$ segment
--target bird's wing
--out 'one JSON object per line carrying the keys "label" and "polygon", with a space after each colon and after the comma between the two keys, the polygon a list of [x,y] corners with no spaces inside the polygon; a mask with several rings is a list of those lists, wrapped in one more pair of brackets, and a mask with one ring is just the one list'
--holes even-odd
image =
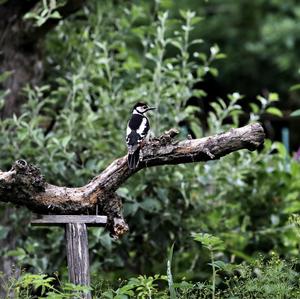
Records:
{"label": "bird's wing", "polygon": [[150,125],[149,126],[149,121],[147,117],[143,117],[143,119],[139,128],[137,131],[138,135],[139,134],[141,138],[139,139],[143,140],[145,138],[149,131]]}
{"label": "bird's wing", "polygon": [[128,123],[128,125],[129,129],[137,131],[140,127],[142,122],[143,122],[144,116],[142,115],[137,114],[133,114],[131,117],[131,118]]}

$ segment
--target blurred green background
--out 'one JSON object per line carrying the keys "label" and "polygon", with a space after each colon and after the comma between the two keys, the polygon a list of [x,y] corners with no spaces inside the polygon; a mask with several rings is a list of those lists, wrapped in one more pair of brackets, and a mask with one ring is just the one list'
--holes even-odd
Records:
{"label": "blurred green background", "polygon": [[[182,139],[190,134],[197,139],[254,121],[262,121],[269,138],[262,149],[256,152],[240,151],[213,162],[152,168],[136,174],[117,191],[123,199],[125,216],[131,231],[121,240],[113,240],[104,229],[89,229],[90,256],[94,285],[103,280],[109,281],[115,289],[119,279],[125,280],[138,275],[166,274],[169,247],[174,243],[172,270],[175,281],[205,282],[211,280],[211,251],[218,262],[219,271],[215,282],[219,291],[230,289],[237,296],[227,298],[271,298],[276,286],[280,286],[278,298],[298,298],[299,274],[299,255],[300,165],[293,153],[299,146],[297,129],[299,118],[290,114],[299,107],[298,83],[299,79],[300,4],[296,1],[265,0],[245,1],[241,0],[177,1],[103,1],[89,0],[67,18],[54,14],[66,2],[54,1],[37,2],[24,16],[34,31],[55,20],[59,20],[36,45],[43,71],[36,84],[32,78],[21,91],[23,105],[16,107],[16,115],[4,115],[0,123],[1,137],[0,168],[7,171],[15,160],[22,158],[39,166],[48,181],[57,185],[82,186],[107,166],[113,159],[126,153],[124,138],[126,123],[134,103],[141,100],[158,107],[158,113],[150,116],[152,129],[157,135],[172,127],[180,127]],[[66,280],[66,263],[64,255],[64,235],[62,230],[53,228],[43,230],[30,227],[31,214],[25,207],[11,207],[7,204],[1,204],[0,236],[2,269],[7,274],[15,267],[24,269],[28,272],[53,274],[57,270],[62,280]],[[1,100],[4,111],[7,104],[7,86],[14,73],[4,64],[4,50],[1,55],[2,87]],[[192,234],[206,233],[221,238],[223,246],[212,249],[205,239],[194,240]],[[263,258],[272,258],[275,254],[279,259],[269,264],[270,272],[262,272],[261,285],[254,284],[253,275],[255,269],[265,269]],[[247,273],[245,285],[235,291],[231,284],[226,286],[226,276],[233,277],[237,273]],[[201,298],[192,284],[190,295],[181,298]],[[243,272],[228,267],[242,264],[248,269]],[[211,287],[204,284],[201,296],[211,291]],[[255,289],[265,293],[259,297],[251,297]],[[0,16],[2,8],[11,1],[0,1]],[[262,285],[270,285],[270,293],[266,293]],[[184,294],[184,284],[177,292]],[[292,260],[293,266],[282,264]],[[4,49],[6,38],[2,33]],[[107,298],[132,298],[128,297],[102,297]]]}

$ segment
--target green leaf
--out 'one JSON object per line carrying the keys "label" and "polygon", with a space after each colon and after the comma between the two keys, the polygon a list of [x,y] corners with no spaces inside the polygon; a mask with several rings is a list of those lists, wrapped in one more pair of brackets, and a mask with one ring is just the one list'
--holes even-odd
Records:
{"label": "green leaf", "polygon": [[251,103],[248,105],[250,105],[252,112],[256,114],[259,113],[259,109],[258,105],[254,104],[256,103]]}
{"label": "green leaf", "polygon": [[187,11],[185,10],[180,9],[179,11],[180,15],[183,19],[186,19],[187,17]]}
{"label": "green leaf", "polygon": [[31,19],[37,19],[39,17],[36,13],[32,12],[27,12],[29,13],[26,13],[23,17],[24,20]]}
{"label": "green leaf", "polygon": [[1,74],[0,75],[0,82],[3,82],[10,77],[13,72],[11,71],[6,71]]}
{"label": "green leaf", "polygon": [[5,226],[1,225],[0,226],[0,240],[2,240],[6,238],[8,234],[9,230],[9,228]]}
{"label": "green leaf", "polygon": [[65,136],[62,140],[62,142],[61,142],[63,147],[66,148],[66,147],[71,139],[71,136],[67,135],[69,136]]}
{"label": "green leaf", "polygon": [[289,115],[292,117],[296,117],[300,116],[300,109],[298,109],[294,111]]}
{"label": "green leaf", "polygon": [[170,41],[169,43],[173,45],[173,46],[177,48],[181,51],[182,49],[182,44],[177,40],[173,40],[175,39],[171,40]]}
{"label": "green leaf", "polygon": [[200,89],[194,89],[192,94],[193,96],[201,98],[207,96],[207,94],[204,90]]}
{"label": "green leaf", "polygon": [[124,212],[125,216],[132,215],[136,214],[137,211],[140,206],[138,202],[134,201],[135,202],[125,202],[124,207]]}
{"label": "green leaf", "polygon": [[216,55],[215,58],[216,59],[225,59],[227,57],[226,54],[222,53],[220,53]]}
{"label": "green leaf", "polygon": [[210,66],[209,71],[214,77],[217,77],[219,73],[218,69],[216,68],[211,67]]}
{"label": "green leaf", "polygon": [[53,11],[55,12],[51,13],[50,17],[56,19],[60,19],[61,17],[60,13],[57,11]]}
{"label": "green leaf", "polygon": [[273,115],[280,117],[284,116],[283,115],[282,113],[278,108],[274,107],[270,107],[266,109],[266,112]]}
{"label": "green leaf", "polygon": [[297,85],[293,85],[290,89],[290,91],[295,91],[300,89],[300,84],[295,84]]}
{"label": "green leaf", "polygon": [[16,248],[18,249],[8,251],[7,256],[8,256],[19,257],[17,258],[23,259],[26,255],[26,253],[24,249],[22,248]]}
{"label": "green leaf", "polygon": [[42,26],[47,20],[47,18],[44,18],[40,17],[37,19],[36,26],[38,27]]}
{"label": "green leaf", "polygon": [[203,39],[195,39],[191,41],[190,44],[191,45],[198,44],[202,44],[204,42]]}
{"label": "green leaf", "polygon": [[226,263],[222,262],[224,261],[218,260],[214,262],[215,267],[219,269],[225,269],[226,267]]}
{"label": "green leaf", "polygon": [[192,236],[193,237],[195,241],[202,243],[202,245],[211,251],[218,250],[223,250],[224,248],[224,244],[222,240],[221,239],[210,234],[204,233],[193,233]]}
{"label": "green leaf", "polygon": [[131,56],[129,56],[124,64],[124,69],[129,70],[133,70],[141,68],[142,65],[141,64],[135,57]]}
{"label": "green leaf", "polygon": [[270,98],[268,99],[272,102],[273,101],[279,101],[279,95],[276,93],[270,93],[268,98]]}
{"label": "green leaf", "polygon": [[198,23],[204,19],[201,17],[193,17],[191,20],[191,24],[194,25]]}

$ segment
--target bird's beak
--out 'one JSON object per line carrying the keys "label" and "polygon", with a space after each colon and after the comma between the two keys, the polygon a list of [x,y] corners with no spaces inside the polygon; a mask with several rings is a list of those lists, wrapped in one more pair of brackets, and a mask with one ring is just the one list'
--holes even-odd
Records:
{"label": "bird's beak", "polygon": [[151,107],[147,108],[147,111],[154,110],[157,108],[155,107]]}

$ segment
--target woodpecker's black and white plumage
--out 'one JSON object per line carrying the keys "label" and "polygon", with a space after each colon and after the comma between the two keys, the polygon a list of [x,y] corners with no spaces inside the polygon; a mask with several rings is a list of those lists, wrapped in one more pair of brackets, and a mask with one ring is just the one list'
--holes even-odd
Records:
{"label": "woodpecker's black and white plumage", "polygon": [[141,146],[146,137],[148,133],[150,128],[149,121],[146,115],[146,112],[155,109],[154,107],[149,107],[146,103],[138,102],[133,108],[131,118],[127,125],[126,137],[126,141],[128,149],[128,165],[130,169],[134,169],[138,166]]}

